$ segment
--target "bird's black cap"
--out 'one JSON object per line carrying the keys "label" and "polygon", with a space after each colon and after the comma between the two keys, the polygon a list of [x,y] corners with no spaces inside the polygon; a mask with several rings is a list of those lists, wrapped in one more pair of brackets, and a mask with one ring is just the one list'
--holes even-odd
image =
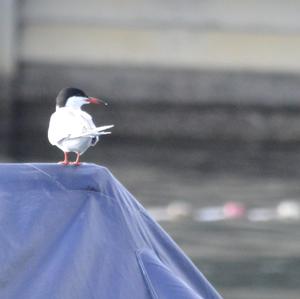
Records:
{"label": "bird's black cap", "polygon": [[77,96],[86,97],[88,98],[88,96],[81,90],[77,88],[69,87],[65,88],[63,88],[58,94],[56,100],[56,105],[59,107],[64,107],[67,101],[67,99],[73,96]]}

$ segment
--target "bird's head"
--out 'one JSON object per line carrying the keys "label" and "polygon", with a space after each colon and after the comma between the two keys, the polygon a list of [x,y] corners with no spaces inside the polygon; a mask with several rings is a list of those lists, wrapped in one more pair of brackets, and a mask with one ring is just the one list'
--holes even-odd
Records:
{"label": "bird's head", "polygon": [[68,107],[76,109],[81,109],[82,105],[89,104],[102,104],[107,105],[107,103],[99,99],[92,97],[87,96],[83,91],[77,88],[70,87],[62,89],[59,93],[56,99],[56,106],[57,108]]}

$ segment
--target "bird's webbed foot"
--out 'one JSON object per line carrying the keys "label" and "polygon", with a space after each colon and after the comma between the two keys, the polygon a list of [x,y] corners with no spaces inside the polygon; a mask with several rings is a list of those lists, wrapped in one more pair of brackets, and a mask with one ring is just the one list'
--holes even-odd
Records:
{"label": "bird's webbed foot", "polygon": [[66,165],[70,164],[70,163],[68,159],[68,152],[64,152],[64,160],[63,161],[59,161],[58,164],[61,164],[66,166]]}
{"label": "bird's webbed foot", "polygon": [[80,158],[80,153],[76,153],[77,155],[76,160],[74,162],[70,162],[71,165],[76,166],[80,166],[81,164],[80,160],[79,162]]}

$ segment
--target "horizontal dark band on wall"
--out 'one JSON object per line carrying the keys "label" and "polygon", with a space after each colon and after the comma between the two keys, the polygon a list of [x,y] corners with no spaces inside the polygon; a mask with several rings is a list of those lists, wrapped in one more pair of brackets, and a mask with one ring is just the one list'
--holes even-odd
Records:
{"label": "horizontal dark band on wall", "polygon": [[23,63],[20,67],[14,89],[17,96],[27,101],[34,101],[41,98],[46,100],[55,97],[58,91],[65,86],[79,86],[90,94],[97,95],[121,103],[153,103],[202,104],[228,104],[274,106],[300,106],[300,74],[257,72],[213,70],[193,70],[177,68],[147,67],[117,66],[104,65],[95,67],[78,65],[52,65],[33,63]]}

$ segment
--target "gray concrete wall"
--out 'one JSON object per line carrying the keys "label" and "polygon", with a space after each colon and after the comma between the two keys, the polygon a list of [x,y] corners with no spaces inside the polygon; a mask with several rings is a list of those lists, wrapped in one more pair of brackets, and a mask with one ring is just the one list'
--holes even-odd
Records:
{"label": "gray concrete wall", "polygon": [[[70,85],[81,87],[90,94],[102,97],[111,102],[116,113],[110,118],[99,114],[101,121],[113,119],[117,126],[113,138],[116,143],[145,141],[166,144],[171,140],[194,147],[208,143],[213,144],[223,143],[264,144],[268,143],[297,144],[299,138],[300,60],[300,25],[298,16],[300,1],[258,0],[197,1],[193,0],[182,1],[176,0],[159,1],[115,0],[90,1],[74,0],[29,0],[19,1],[18,9],[14,15],[13,1],[4,0],[11,4],[11,20],[17,19],[18,28],[6,32],[15,32],[16,42],[7,43],[11,50],[2,53],[9,53],[13,59],[7,61],[11,70],[15,69],[13,101],[14,111],[13,141],[19,143],[12,148],[26,151],[32,146],[31,138],[33,129],[38,132],[39,140],[46,144],[46,128],[56,93],[63,87]],[[35,122],[31,122],[32,115],[29,111],[35,111]]]}
{"label": "gray concrete wall", "polygon": [[27,0],[21,2],[18,60],[21,66],[18,82],[27,82],[27,87],[22,83],[22,90],[26,93],[40,88],[51,91],[62,87],[60,83],[77,84],[108,96],[125,100],[145,101],[159,99],[165,101],[228,102],[275,104],[297,104],[300,97],[298,86],[300,75],[300,24],[298,16],[300,9],[300,1],[259,0],[201,1],[189,0],[185,1],[115,0],[90,1],[74,0]]}
{"label": "gray concrete wall", "polygon": [[17,36],[16,27],[17,23],[16,16],[17,11],[16,8],[16,0],[2,0],[0,3],[0,41],[1,39],[0,48],[0,75],[12,76],[15,70],[17,58],[16,47],[16,40]]}
{"label": "gray concrete wall", "polygon": [[0,3],[0,71],[0,140],[1,138],[0,156],[8,153],[10,147],[9,143],[11,131],[11,118],[12,110],[11,112],[12,85],[16,71],[17,63],[17,13],[16,0],[1,0]]}
{"label": "gray concrete wall", "polygon": [[108,64],[142,66],[158,66],[198,69],[206,68],[228,70],[238,70],[300,72],[300,61],[297,56],[300,51],[300,26],[298,15],[300,8],[300,1],[256,1],[243,0],[239,1],[197,1],[193,0],[183,1],[143,1],[129,0],[125,2],[120,0],[84,1],[57,0],[51,1],[26,0],[22,3],[20,15],[22,21],[20,48],[20,60],[26,62],[67,63],[71,64],[98,65]]}

